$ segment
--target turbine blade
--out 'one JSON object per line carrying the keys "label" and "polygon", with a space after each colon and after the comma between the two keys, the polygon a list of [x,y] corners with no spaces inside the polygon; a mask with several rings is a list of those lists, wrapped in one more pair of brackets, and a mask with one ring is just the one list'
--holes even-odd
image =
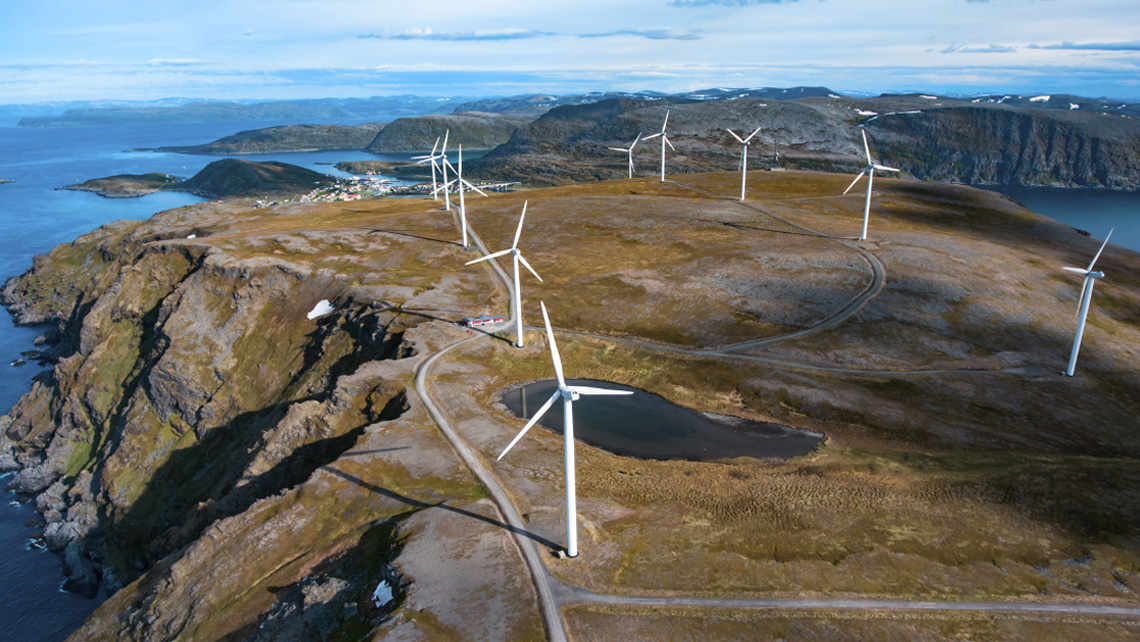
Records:
{"label": "turbine blade", "polygon": [[520,431],[516,436],[500,454],[495,461],[501,460],[514,446],[522,437],[549,409],[560,395],[560,391],[556,390],[552,396],[542,405],[536,413]]}
{"label": "turbine blade", "polygon": [[616,390],[584,386],[572,386],[571,390],[577,392],[581,395],[593,395],[602,396],[606,395],[613,396],[633,395],[633,391]]}
{"label": "turbine blade", "polygon": [[623,152],[627,153],[631,151],[630,149],[614,147],[608,147],[607,149],[615,151]]}
{"label": "turbine blade", "polygon": [[548,315],[543,301],[539,301],[542,311],[553,363],[560,388],[566,388],[560,356],[554,337],[549,321]]}
{"label": "turbine blade", "polygon": [[435,156],[435,154],[440,142],[440,137],[437,136],[435,143],[433,146],[431,154]]}
{"label": "turbine blade", "polygon": [[865,129],[861,129],[865,150],[867,158],[868,165],[873,165],[873,163],[869,150]]}
{"label": "turbine blade", "polygon": [[442,148],[441,149],[441,154],[446,154],[447,142],[448,142],[449,134],[449,129],[445,131],[445,134]]}
{"label": "turbine blade", "polygon": [[524,205],[520,219],[513,242],[511,248],[513,249],[517,248],[517,244],[519,240],[521,233],[525,216],[527,205],[527,201],[524,201]]}
{"label": "turbine blade", "polygon": [[488,260],[511,253],[512,249],[507,249],[484,256],[465,263],[465,265],[471,265],[471,264],[483,261]]}
{"label": "turbine blade", "polygon": [[1096,262],[1107,245],[1111,236],[1114,231],[1114,228],[1112,228],[1095,256],[1087,269],[1091,271]]}
{"label": "turbine blade", "polygon": [[663,141],[669,146],[671,150],[675,151],[675,148],[669,140],[667,136],[663,136]]}
{"label": "turbine blade", "polygon": [[762,126],[758,126],[755,131],[754,131],[743,141],[741,142],[746,142],[748,141],[758,133],[762,130]]}
{"label": "turbine blade", "polygon": [[900,169],[881,165],[877,164],[873,164],[872,167],[877,170],[886,171],[892,171],[896,172],[901,171]]}
{"label": "turbine blade", "polygon": [[466,185],[469,190],[477,192],[482,195],[486,197],[488,195],[480,189],[464,179],[460,179],[463,184]]}
{"label": "turbine blade", "polygon": [[433,194],[443,191],[454,184],[455,180],[453,180],[446,183],[440,185],[440,186],[433,190]]}
{"label": "turbine blade", "polygon": [[726,128],[725,127],[725,131],[727,131],[734,138],[739,142],[743,144],[746,141],[743,139],[730,129]]}
{"label": "turbine blade", "polygon": [[543,281],[537,273],[526,260],[522,254],[520,253],[518,257],[520,261],[524,266],[528,270],[541,282]]}
{"label": "turbine blade", "polygon": [[666,128],[670,112],[668,109],[664,120],[662,129],[662,133],[664,133]]}
{"label": "turbine blade", "polygon": [[649,140],[660,136],[663,134],[660,132],[647,136],[646,136],[641,140]]}
{"label": "turbine blade", "polygon": [[1081,269],[1083,268],[1068,267],[1064,267],[1063,270],[1083,275],[1087,275],[1091,270]]}
{"label": "turbine blade", "polygon": [[635,139],[635,141],[631,144],[630,149],[631,152],[633,148],[641,138],[642,134],[640,131]]}
{"label": "turbine blade", "polygon": [[864,175],[867,171],[865,170],[860,173],[843,193],[845,196],[857,183]]}

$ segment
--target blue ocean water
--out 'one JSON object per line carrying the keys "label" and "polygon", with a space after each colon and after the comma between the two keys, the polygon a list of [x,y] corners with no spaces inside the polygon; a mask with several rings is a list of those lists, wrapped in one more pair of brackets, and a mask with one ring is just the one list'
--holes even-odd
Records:
{"label": "blue ocean water", "polygon": [[[219,157],[147,152],[126,152],[127,149],[204,143],[242,130],[286,124],[282,122],[260,122],[136,125],[66,128],[17,128],[12,121],[0,124],[0,179],[14,180],[0,185],[0,283],[28,269],[33,257],[114,219],[142,220],[162,210],[198,202],[204,199],[186,193],[166,192],[130,199],[106,199],[90,193],[56,189],[63,186],[114,174],[160,172],[189,177]],[[92,600],[58,590],[63,580],[58,556],[29,547],[29,538],[42,530],[24,523],[38,518],[29,503],[9,492],[0,493],[0,570],[0,639],[42,642],[64,640],[105,597]],[[32,378],[43,369],[31,362],[21,366],[8,365],[26,351],[43,328],[15,327],[9,314],[0,314],[0,414],[6,413],[29,388]],[[328,174],[345,175],[326,163],[366,159],[398,160],[407,157],[398,155],[378,156],[362,152],[289,153],[245,156],[253,160],[280,160]],[[338,121],[345,125],[360,121]],[[8,482],[0,478],[0,489]]]}
{"label": "blue ocean water", "polygon": [[1093,238],[1103,240],[1111,229],[1115,228],[1110,242],[1140,252],[1140,192],[1115,192],[1087,189],[1068,189],[1036,187],[1003,186],[986,188],[1011,196],[1033,211],[1081,230],[1089,232]]}

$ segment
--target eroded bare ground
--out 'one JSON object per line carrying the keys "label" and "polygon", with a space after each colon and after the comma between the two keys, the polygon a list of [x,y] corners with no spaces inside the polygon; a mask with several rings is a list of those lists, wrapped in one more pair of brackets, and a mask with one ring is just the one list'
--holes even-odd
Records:
{"label": "eroded bare ground", "polygon": [[[580,558],[546,561],[558,577],[599,592],[728,596],[869,596],[946,599],[1078,600],[1136,605],[1140,582],[1140,442],[1134,433],[1139,383],[1134,369],[1140,338],[1140,256],[1111,248],[1100,261],[1109,278],[1099,284],[1078,378],[992,372],[1021,366],[1038,373],[1062,368],[1078,287],[1055,268],[1086,263],[1096,243],[995,196],[956,186],[877,180],[869,248],[887,267],[887,287],[860,312],[833,330],[741,352],[812,367],[787,367],[717,355],[684,355],[599,338],[559,337],[568,376],[624,382],[688,407],[824,432],[829,439],[814,455],[791,461],[644,462],[579,445]],[[126,627],[192,627],[196,638],[350,633],[393,639],[525,639],[543,636],[529,576],[500,519],[410,391],[413,369],[426,355],[467,335],[451,323],[464,315],[508,312],[505,294],[485,266],[461,266],[476,254],[459,249],[453,220],[422,200],[390,200],[342,205],[292,205],[257,211],[211,205],[161,215],[170,243],[207,244],[233,265],[280,266],[310,275],[294,310],[299,318],[319,299],[385,308],[403,323],[415,356],[360,366],[357,375],[404,386],[409,407],[397,418],[369,426],[354,446],[303,482],[218,523],[101,608],[77,638],[123,628],[117,613],[142,614]],[[531,199],[520,246],[545,282],[524,276],[524,319],[535,325],[541,298],[557,328],[706,349],[801,330],[828,318],[866,288],[872,275],[859,254],[731,202],[647,179],[573,186],[471,201],[469,219],[492,251],[508,247],[525,198]],[[429,386],[454,426],[503,482],[536,537],[563,542],[561,437],[537,428],[502,462],[492,461],[521,425],[494,404],[501,387],[553,376],[543,336],[531,330],[521,351],[495,339],[466,344],[435,365]],[[790,617],[682,612],[601,611],[575,607],[566,614],[573,639],[690,639],[706,623],[728,639],[745,624],[773,635],[939,638],[964,630],[981,639],[1032,638],[1032,633],[1126,639],[1133,623],[970,618],[862,619],[846,614]],[[851,239],[861,223],[862,197],[838,197],[849,177],[791,173],[752,175],[749,204],[823,233]],[[394,611],[370,610],[360,587],[389,575],[407,588]],[[732,196],[736,174],[681,177],[707,190]],[[919,375],[865,375],[858,369],[970,371]],[[183,613],[147,613],[156,600],[188,605]]]}

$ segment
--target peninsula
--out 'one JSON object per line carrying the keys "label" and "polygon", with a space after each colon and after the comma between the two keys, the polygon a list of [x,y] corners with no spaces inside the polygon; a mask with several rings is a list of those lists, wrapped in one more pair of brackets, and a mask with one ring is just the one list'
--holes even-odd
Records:
{"label": "peninsula", "polygon": [[239,159],[225,159],[212,162],[192,177],[185,180],[166,174],[120,175],[89,180],[79,184],[66,186],[60,189],[87,191],[109,198],[139,197],[159,191],[184,191],[208,198],[219,198],[233,196],[276,196],[305,193],[316,187],[332,185],[336,180],[326,175],[293,165],[277,162],[256,162]]}
{"label": "peninsula", "polygon": [[[13,409],[0,445],[0,465],[18,470],[12,486],[37,495],[51,549],[70,552],[69,574],[115,591],[71,639],[279,639],[405,636],[416,638],[629,640],[800,630],[826,637],[837,628],[892,640],[965,629],[1007,640],[1136,638],[1140,603],[1140,439],[1134,429],[1140,380],[1140,254],[1109,244],[1096,266],[1103,272],[1076,377],[1063,376],[1081,282],[1054,266],[1085,265],[1100,243],[990,192],[934,182],[876,177],[874,238],[856,243],[863,199],[840,196],[851,176],[789,170],[748,174],[748,200],[739,202],[739,172],[697,173],[553,187],[468,201],[467,220],[483,253],[509,247],[526,199],[526,255],[544,282],[528,281],[522,310],[510,310],[509,278],[461,247],[457,218],[429,199],[387,199],[255,207],[239,202],[210,202],[107,225],[53,250],[2,289],[17,322],[58,327],[59,365]],[[465,316],[518,314],[538,326],[540,299],[547,306],[568,374],[623,384],[695,410],[826,435],[812,454],[780,461],[741,456],[710,461],[637,459],[578,444],[579,558],[563,560],[562,436],[538,427],[502,461],[495,460],[522,422],[496,403],[501,390],[554,376],[543,332],[527,329],[525,347],[456,325]]]}

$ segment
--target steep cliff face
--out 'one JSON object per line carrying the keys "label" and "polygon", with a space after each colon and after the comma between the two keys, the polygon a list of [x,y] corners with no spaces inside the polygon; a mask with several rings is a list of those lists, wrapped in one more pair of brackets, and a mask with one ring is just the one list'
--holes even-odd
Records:
{"label": "steep cliff face", "polygon": [[[11,487],[35,494],[50,549],[63,553],[67,589],[90,595],[104,586],[113,595],[90,618],[74,639],[369,639],[376,628],[399,626],[457,633],[474,627],[486,639],[536,639],[542,632],[525,571],[478,483],[449,447],[409,389],[428,333],[452,330],[449,323],[431,324],[433,312],[418,313],[414,297],[439,297],[438,288],[468,291],[462,278],[446,278],[434,262],[455,263],[454,246],[384,232],[385,226],[448,225],[428,204],[396,203],[414,222],[399,220],[381,200],[347,211],[338,205],[293,205],[263,210],[214,202],[163,212],[147,221],[111,223],[37,258],[29,272],[6,283],[2,298],[19,322],[55,325],[59,361],[0,423],[0,468],[20,470]],[[332,300],[334,312],[312,320],[306,317],[320,299]],[[453,590],[485,597],[462,605],[443,594]],[[501,616],[471,625],[489,605]],[[436,529],[458,529],[456,536],[436,538]],[[439,560],[447,560],[448,580],[438,577]],[[382,583],[392,598],[372,597]]]}
{"label": "steep cliff face", "polygon": [[406,357],[410,349],[402,343],[404,327],[393,323],[393,315],[344,300],[337,313],[314,322],[305,318],[315,299],[333,284],[280,264],[236,261],[222,252],[154,238],[154,229],[140,224],[112,224],[38,259],[33,270],[9,282],[2,293],[22,322],[56,323],[63,329],[60,363],[14,408],[7,435],[23,468],[12,485],[22,491],[39,493],[49,524],[45,534],[53,550],[64,550],[73,540],[91,538],[91,551],[112,583],[128,582],[165,555],[193,540],[212,522],[244,511],[257,500],[303,481],[316,469],[352,446],[366,425],[398,416],[404,405],[404,390],[373,377],[339,380],[365,362]]}
{"label": "steep cliff face", "polygon": [[[670,147],[665,154],[666,173],[721,171],[740,166],[740,144],[724,130],[730,129],[743,136],[758,126],[762,128],[749,145],[749,166],[757,170],[777,164],[786,168],[846,172],[857,171],[866,164],[859,127],[864,125],[873,138],[872,151],[877,159],[916,177],[971,184],[1014,184],[1135,189],[1140,185],[1140,120],[1119,114],[1006,107],[916,96],[888,96],[866,99],[817,96],[788,101],[754,98],[700,101],[610,99],[593,104],[556,107],[531,124],[519,128],[507,142],[471,163],[471,174],[498,180],[520,180],[541,186],[625,177],[627,158],[609,147],[628,147],[639,133],[644,137],[660,131],[667,110]],[[635,174],[650,175],[660,168],[660,141],[641,141],[634,150]]]}
{"label": "steep cliff face", "polygon": [[1034,185],[1122,189],[1131,190],[1140,189],[1140,125],[1136,119],[1112,114],[975,106],[960,106],[884,116],[870,121],[868,129],[877,134],[875,150],[881,160],[920,178],[971,184]]}

